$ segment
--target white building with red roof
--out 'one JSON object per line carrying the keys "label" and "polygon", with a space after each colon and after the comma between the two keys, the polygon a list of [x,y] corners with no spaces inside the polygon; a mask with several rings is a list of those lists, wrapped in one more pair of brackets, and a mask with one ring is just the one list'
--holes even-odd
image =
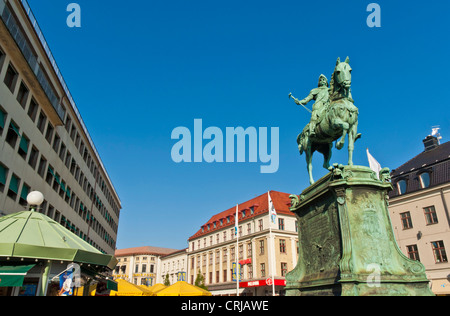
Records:
{"label": "white building with red roof", "polygon": [[[284,295],[285,275],[296,266],[298,255],[298,232],[296,216],[289,210],[291,203],[288,193],[271,191],[238,205],[238,222],[236,226],[236,206],[213,216],[189,239],[188,258],[188,282],[194,284],[199,274],[203,275],[207,289],[215,295],[244,295],[252,296],[277,295]],[[269,205],[269,193],[277,214],[273,223]],[[235,265],[236,261],[241,265],[240,282],[235,279]],[[238,236],[235,234],[237,225]]]}
{"label": "white building with red roof", "polygon": [[162,265],[162,257],[181,251],[176,249],[163,248],[159,247],[143,246],[145,247],[138,247],[116,250],[115,256],[118,260],[118,264],[113,272],[113,279],[123,279],[137,285],[146,285],[150,286],[159,283],[163,283],[163,278],[161,274]]}

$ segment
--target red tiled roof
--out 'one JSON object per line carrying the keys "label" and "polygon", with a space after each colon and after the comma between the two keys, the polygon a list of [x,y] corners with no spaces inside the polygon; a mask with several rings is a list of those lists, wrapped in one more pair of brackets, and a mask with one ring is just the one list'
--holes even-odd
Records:
{"label": "red tiled roof", "polygon": [[137,247],[133,248],[119,249],[115,251],[115,257],[119,257],[144,254],[149,255],[167,255],[176,252],[180,251],[181,250],[165,248],[157,247],[145,246],[143,247]]}
{"label": "red tiled roof", "polygon": [[[208,221],[202,227],[205,227],[204,231],[200,227],[200,230],[188,239],[191,240],[197,238],[203,235],[207,235],[216,230],[220,230],[227,227],[234,227],[235,223],[236,205],[234,207],[215,215]],[[244,221],[268,212],[268,193],[263,194],[246,202],[239,204],[239,221],[243,220],[242,215],[242,210],[247,210]],[[274,206],[278,214],[293,216],[295,215],[289,210],[291,203],[290,194],[276,191],[270,191],[270,195],[274,204]],[[254,207],[254,213],[250,215],[250,207]],[[210,227],[210,231],[206,228],[209,223]],[[231,221],[227,222],[227,217],[229,216]],[[220,225],[221,218],[223,221],[223,226]],[[214,228],[214,223],[216,223],[216,228]]]}

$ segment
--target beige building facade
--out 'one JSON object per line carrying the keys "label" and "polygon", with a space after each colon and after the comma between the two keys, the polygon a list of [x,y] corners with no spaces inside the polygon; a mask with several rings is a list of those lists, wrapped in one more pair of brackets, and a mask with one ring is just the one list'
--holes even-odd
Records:
{"label": "beige building facade", "polygon": [[424,140],[426,150],[392,172],[392,183],[395,189],[390,195],[390,214],[395,237],[402,252],[411,259],[418,260],[425,265],[427,275],[431,283],[431,290],[438,295],[450,295],[450,265],[447,254],[450,246],[450,218],[449,214],[450,188],[450,142],[441,145],[436,137],[430,136]]}
{"label": "beige building facade", "polygon": [[[203,276],[207,288],[214,295],[235,296],[238,291],[240,296],[259,296],[284,295],[285,275],[296,266],[298,257],[298,238],[297,223],[295,215],[289,211],[290,202],[289,194],[273,191],[269,191],[277,213],[274,223],[269,210],[268,197],[267,193],[239,205],[238,237],[235,233],[235,207],[214,216],[194,235],[189,239],[188,258],[188,282],[194,284],[199,275]],[[239,288],[236,279],[236,262],[241,266]]]}
{"label": "beige building facade", "polygon": [[158,282],[164,284],[167,278],[168,284],[172,285],[179,281],[187,281],[187,249],[183,249],[178,251],[177,251],[161,257],[161,267],[160,272],[157,278],[158,280],[162,280],[162,282]]}
{"label": "beige building facade", "polygon": [[115,255],[118,261],[118,263],[112,275],[114,279],[122,279],[134,284],[150,286],[164,282],[161,272],[162,268],[162,257],[170,254],[179,252],[179,250],[159,247],[143,246],[145,247],[139,247],[116,250]]}
{"label": "beige building facade", "polygon": [[32,191],[41,191],[46,199],[38,211],[47,215],[103,252],[110,254],[114,253],[121,207],[121,201],[105,168],[60,71],[30,8],[25,0],[0,0],[0,216],[6,215],[27,209],[26,195]]}

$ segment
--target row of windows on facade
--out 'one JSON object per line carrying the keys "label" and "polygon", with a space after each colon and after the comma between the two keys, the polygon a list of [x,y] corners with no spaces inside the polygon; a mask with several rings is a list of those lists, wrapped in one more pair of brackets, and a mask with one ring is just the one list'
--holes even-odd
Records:
{"label": "row of windows on facade", "polygon": [[[67,219],[64,216],[60,217],[61,213],[45,200],[38,210],[38,211],[59,222],[65,227],[88,242],[91,242],[87,235],[74,225]],[[113,248],[115,244],[115,240],[113,240],[96,219],[90,215],[89,211],[85,210],[81,212],[83,206],[81,205],[78,215],[84,219],[94,230],[101,237]],[[7,196],[15,201],[17,200],[20,185],[22,181],[18,176],[13,173],[10,179],[9,186],[7,190]],[[7,180],[9,169],[0,162],[0,192],[4,192],[6,188]],[[20,204],[25,207],[27,204],[26,198],[31,189],[24,181],[23,183],[19,200]],[[73,204],[75,194],[71,196],[71,204]],[[96,244],[95,247],[103,251]]]}
{"label": "row of windows on facade", "polygon": [[[134,273],[154,273],[155,267],[152,263],[151,265],[150,263],[149,268],[147,272],[147,264],[136,264],[135,266]],[[114,270],[115,275],[120,274],[126,274],[126,270],[127,266],[126,265],[122,265],[122,266],[117,265]]]}
{"label": "row of windows on facade", "polygon": [[[103,252],[105,252],[102,248],[91,239],[80,229],[71,223],[65,216],[61,216],[61,213],[45,200],[37,210],[39,212],[51,218],[96,248]],[[17,198],[21,181],[19,177],[12,173],[10,180],[9,186],[7,190],[7,196],[15,201]],[[111,238],[109,236],[103,228],[97,221],[93,220],[90,223],[86,217],[86,221],[99,236],[103,236],[103,239],[113,248],[116,242]],[[4,194],[7,176],[9,171],[1,162],[0,165],[0,192]],[[24,208],[27,204],[26,198],[31,188],[24,182],[21,190],[19,202]],[[2,212],[1,216],[6,214]]]}
{"label": "row of windows on facade", "polygon": [[[228,253],[230,253],[230,258],[231,262],[234,262],[236,257],[235,246],[231,246],[229,250],[226,248],[213,252],[205,253],[201,255],[193,256],[191,258],[191,269],[202,266],[206,266],[208,261],[208,265],[213,265],[213,260],[215,255],[215,264],[219,263],[222,255],[222,262],[228,262]],[[279,254],[287,254],[287,244],[285,239],[279,239]],[[264,239],[258,241],[258,255],[265,255],[265,245],[266,241]],[[238,260],[244,260],[244,244],[238,245]],[[252,243],[247,243],[247,258],[252,258],[253,250]],[[298,243],[296,248],[299,253]],[[195,260],[196,259],[197,263],[195,267]]]}
{"label": "row of windows on facade", "polygon": [[[447,262],[447,258],[443,241],[435,241],[431,243],[433,252],[436,263]],[[423,212],[427,225],[432,225],[438,223],[438,219],[435,207],[434,206],[431,206],[423,208]],[[404,230],[413,228],[413,223],[411,213],[409,211],[400,213],[400,217],[402,225],[402,229]],[[407,245],[407,251],[410,258],[416,260],[420,260],[417,245]]]}
{"label": "row of windows on facade", "polygon": [[[39,154],[39,152],[34,145],[29,153],[30,142],[26,135],[20,133],[20,128],[11,119],[8,130],[6,134],[5,140],[14,150],[19,139],[18,155],[26,161],[28,156],[28,164],[35,170]],[[79,203],[81,211],[85,211],[82,204],[72,191],[49,164],[46,176],[46,182],[68,203],[76,210]],[[19,188],[22,180],[16,175],[12,173],[9,185],[7,196],[16,201],[19,194]],[[95,204],[110,226],[117,231],[117,225],[107,211],[106,208],[95,193]],[[116,242],[107,234],[105,229],[94,219],[94,225],[95,229],[112,248]],[[9,169],[4,165],[0,163],[0,189],[3,192],[6,185]],[[65,146],[59,147],[59,138],[56,134],[53,143],[53,148],[64,163]],[[31,187],[24,182],[20,194],[19,203],[23,206],[27,205],[26,199]],[[8,115],[4,109],[0,108],[0,137],[2,137],[6,124]],[[22,82],[21,89],[18,90],[17,100],[25,110],[26,104],[23,100],[28,93]],[[37,111],[37,105],[31,97],[28,111],[28,115],[33,122]],[[38,173],[41,177],[44,177],[47,161],[43,155],[41,155],[39,164]],[[47,141],[51,144],[53,133],[53,128],[49,122],[46,134]],[[9,79],[11,72],[9,70],[5,76],[4,82],[14,94],[14,88],[9,86],[11,80]],[[84,186],[85,191],[89,192],[86,184],[86,180],[81,174],[80,181],[80,186],[82,185],[81,181],[84,179]],[[65,161],[67,168],[71,157],[67,154]],[[41,118],[45,115],[41,112]],[[94,190],[90,190],[92,196]],[[45,132],[41,129],[37,128],[42,132]],[[7,69],[12,69],[11,66]]]}
{"label": "row of windows on facade", "polygon": [[[215,233],[215,243],[218,244],[222,242],[226,242],[229,234],[229,239],[232,240],[236,237],[236,233],[235,228],[230,229],[222,231],[221,233]],[[260,232],[264,230],[264,220],[259,218],[257,226],[257,230],[253,227],[253,223],[247,223],[246,227],[247,231],[247,235],[251,234],[255,232],[259,231]],[[204,237],[203,240],[203,248],[214,245],[214,236],[210,234],[209,239],[209,246],[207,242],[208,238]],[[285,230],[285,219],[278,216],[278,230]],[[238,231],[239,237],[243,237],[243,229],[242,225],[238,227]],[[202,243],[199,238],[197,241],[197,249],[202,249]],[[195,243],[192,241],[191,246],[192,251],[196,250],[195,249]],[[298,232],[297,222],[295,220],[295,231]],[[220,236],[222,233],[222,240],[220,240]]]}
{"label": "row of windows on facade", "polygon": [[[80,175],[80,169],[70,152],[66,152],[66,147],[64,143],[61,143],[61,139],[57,133],[54,133],[55,128],[47,121],[47,118],[41,109],[38,117],[39,106],[33,97],[29,98],[29,90],[22,80],[17,95],[17,100],[24,110],[26,110],[27,102],[29,103],[27,114],[34,123],[38,116],[37,126],[38,130],[44,135],[46,140],[51,144],[53,143],[53,147],[60,157],[76,178]],[[65,127],[69,135],[79,152],[101,189],[116,215],[119,216],[119,209],[112,196],[104,180],[100,174],[99,169],[96,165],[76,128],[75,124],[68,113],[65,120]],[[5,75],[4,82],[11,92],[14,93],[17,83],[19,80],[19,74],[10,62]],[[0,48],[0,70],[2,69],[4,60],[6,56]],[[24,135],[22,137],[24,145],[30,140]],[[81,177],[84,181],[82,172]]]}
{"label": "row of windows on facade", "polygon": [[[205,232],[205,227],[208,232],[212,229],[216,229],[216,228],[224,226],[226,220],[226,224],[230,224],[231,222],[231,217],[235,218],[236,217],[230,215],[215,221],[211,224],[211,223],[201,226],[202,232]],[[247,216],[250,216],[254,214],[254,206],[253,206],[248,209],[240,211],[238,214],[238,217],[240,213],[242,219],[243,219]]]}
{"label": "row of windows on facade", "polygon": [[178,260],[172,262],[162,263],[162,270],[161,268],[162,273],[177,272],[181,271],[184,269],[185,261],[184,259],[180,260],[182,261]]}
{"label": "row of windows on facade", "polygon": [[[431,242],[431,249],[433,253],[434,257],[435,263],[443,263],[448,262],[448,260],[445,249],[444,243],[441,239],[440,241],[435,241]],[[420,261],[419,250],[417,244],[413,244],[415,245],[410,245],[406,246],[408,255],[411,259],[415,260]]]}
{"label": "row of windows on facade", "polygon": [[[184,261],[183,259],[180,263],[179,259],[177,262],[167,263],[168,264],[164,263],[162,265],[162,272],[175,271],[181,271],[182,268],[183,270],[184,265]],[[154,273],[154,265],[152,264],[149,265],[150,268],[147,272],[147,264],[145,263],[140,263],[142,264],[137,263],[135,266],[134,273]],[[127,266],[125,265],[118,266],[115,267],[115,274],[125,274]]]}
{"label": "row of windows on facade", "polygon": [[[220,280],[220,271],[216,270],[215,273],[215,279],[213,279],[214,271],[209,271],[207,279],[206,272],[198,271],[202,276],[207,284],[222,283],[230,282],[235,281],[231,277],[234,273],[234,269],[222,269],[222,280]],[[259,263],[259,276],[254,276],[253,268],[253,264],[248,264],[246,269],[240,269],[240,280],[247,280],[267,278],[268,276],[266,269],[266,263]],[[288,264],[285,262],[280,262],[281,277],[285,277],[288,272]],[[193,272],[191,275],[191,284],[194,284],[196,276]]]}
{"label": "row of windows on facade", "polygon": [[[438,217],[436,211],[435,206],[431,206],[423,208],[423,212],[426,222],[427,225],[431,225],[439,223],[438,222]],[[403,230],[408,229],[409,229],[413,228],[413,224],[411,215],[412,214],[408,211],[400,213],[400,215]]]}
{"label": "row of windows on facade", "polygon": [[[430,173],[428,172],[424,172],[420,174],[419,174],[417,179],[420,183],[420,188],[424,189],[429,187],[430,185]],[[397,191],[399,195],[402,195],[406,193],[408,185],[408,181],[404,179],[400,179],[400,180],[396,182]]]}

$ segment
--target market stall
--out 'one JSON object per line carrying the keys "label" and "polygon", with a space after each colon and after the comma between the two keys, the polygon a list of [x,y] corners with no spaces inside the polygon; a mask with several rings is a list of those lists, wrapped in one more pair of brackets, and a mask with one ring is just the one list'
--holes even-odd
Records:
{"label": "market stall", "polygon": [[68,265],[72,263],[80,267],[79,273],[85,275],[84,280],[88,279],[91,281],[114,268],[117,262],[114,256],[102,253],[79,237],[52,219],[40,213],[31,210],[12,214],[0,218],[0,288],[3,288],[0,295],[19,295],[21,291],[16,288],[24,286],[28,279],[33,279],[34,294],[43,296],[47,294],[49,280],[67,269]]}

